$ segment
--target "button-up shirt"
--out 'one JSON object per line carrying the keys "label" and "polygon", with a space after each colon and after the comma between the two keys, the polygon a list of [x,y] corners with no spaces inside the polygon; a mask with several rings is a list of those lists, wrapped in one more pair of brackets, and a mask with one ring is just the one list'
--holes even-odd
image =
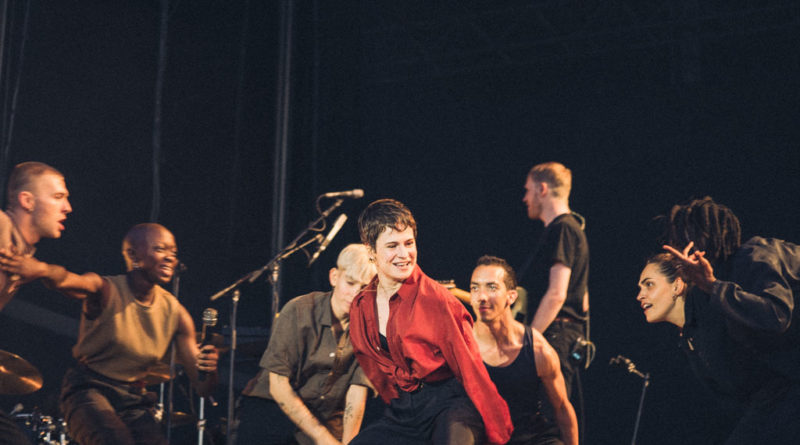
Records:
{"label": "button-up shirt", "polygon": [[351,307],[350,321],[351,338],[358,362],[385,402],[398,397],[398,390],[411,392],[419,388],[423,382],[435,382],[455,376],[462,385],[483,419],[487,437],[490,443],[507,443],[513,429],[507,405],[492,382],[482,362],[477,344],[472,333],[472,318],[461,303],[442,286],[428,277],[416,266],[411,275],[390,299],[386,335],[389,351],[381,347],[376,302],[377,277],[355,297]]}
{"label": "button-up shirt", "polygon": [[350,385],[370,386],[354,356],[348,330],[334,329],[335,321],[331,307],[331,292],[314,292],[296,298],[288,302],[274,321],[274,326],[268,346],[260,362],[261,369],[253,385],[249,385],[244,395],[273,399],[269,393],[269,371],[288,378],[292,387],[310,410],[323,421],[340,414],[343,409],[346,393]]}

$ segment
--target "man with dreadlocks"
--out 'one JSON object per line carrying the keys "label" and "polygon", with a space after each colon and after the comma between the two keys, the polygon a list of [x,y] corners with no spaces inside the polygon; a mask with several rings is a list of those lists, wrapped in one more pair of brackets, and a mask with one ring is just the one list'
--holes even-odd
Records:
{"label": "man with dreadlocks", "polygon": [[762,443],[779,444],[794,443],[800,435],[800,326],[797,299],[800,289],[800,246],[780,240],[756,236],[742,244],[739,220],[728,208],[706,197],[683,205],[675,205],[668,216],[667,243],[664,248],[677,257],[683,278],[694,285],[687,296],[685,306],[685,322],[681,335],[681,344],[696,375],[717,395],[741,402],[743,415],[725,445]]}

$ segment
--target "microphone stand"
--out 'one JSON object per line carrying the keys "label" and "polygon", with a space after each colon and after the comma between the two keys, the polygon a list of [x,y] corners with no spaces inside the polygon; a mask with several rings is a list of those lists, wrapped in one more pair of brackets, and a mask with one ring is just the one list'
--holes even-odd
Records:
{"label": "microphone stand", "polygon": [[[228,415],[226,437],[226,445],[232,445],[233,405],[233,391],[235,344],[237,335],[236,328],[236,316],[239,297],[238,288],[246,281],[252,283],[268,270],[272,271],[271,279],[274,284],[279,277],[281,261],[314,242],[322,242],[322,235],[318,234],[301,243],[299,241],[311,231],[319,232],[325,229],[324,219],[328,217],[332,212],[342,204],[343,199],[337,199],[325,211],[320,212],[320,216],[313,221],[297,236],[273,258],[263,266],[246,274],[235,281],[209,298],[210,301],[214,301],[236,289],[232,299],[231,326],[231,351],[229,371],[228,404]],[[273,291],[270,320],[274,320],[279,308],[279,294]],[[322,222],[322,228],[315,227]],[[322,196],[317,199],[318,204]]]}
{"label": "microphone stand", "polygon": [[638,375],[643,378],[643,385],[636,417],[633,435],[631,445],[635,445],[642,412],[643,408],[643,404],[647,387],[649,386],[650,380],[650,374],[646,372],[643,376],[637,371]]}
{"label": "microphone stand", "polygon": [[[169,365],[169,378],[167,396],[166,413],[164,413],[164,389],[165,385],[162,381],[160,385],[160,403],[162,411],[162,416],[165,415],[166,432],[167,444],[171,443],[172,422],[174,383],[174,379],[176,371],[176,346],[174,338],[171,343],[171,349]],[[179,300],[180,284],[180,276],[186,266],[179,261],[175,268],[175,274],[172,283],[172,293],[175,298]]]}
{"label": "microphone stand", "polygon": [[643,410],[643,404],[646,392],[646,390],[650,383],[650,373],[643,373],[637,369],[634,363],[628,359],[620,355],[611,359],[609,364],[623,364],[628,372],[637,376],[643,380],[643,384],[642,391],[640,396],[631,444],[631,445],[635,445],[642,412]]}

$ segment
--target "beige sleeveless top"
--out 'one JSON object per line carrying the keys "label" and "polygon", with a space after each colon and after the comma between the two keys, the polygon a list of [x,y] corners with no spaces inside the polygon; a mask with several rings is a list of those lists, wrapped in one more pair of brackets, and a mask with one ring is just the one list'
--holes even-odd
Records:
{"label": "beige sleeveless top", "polygon": [[135,299],[127,281],[126,275],[104,276],[110,285],[110,295],[108,304],[94,321],[87,318],[85,310],[82,314],[78,342],[73,348],[73,356],[80,362],[96,372],[113,379],[127,382],[131,382],[142,379],[146,374],[146,370],[164,357],[178,328],[180,309],[180,304],[174,296],[159,286],[155,286],[155,295],[152,305],[145,306]]}

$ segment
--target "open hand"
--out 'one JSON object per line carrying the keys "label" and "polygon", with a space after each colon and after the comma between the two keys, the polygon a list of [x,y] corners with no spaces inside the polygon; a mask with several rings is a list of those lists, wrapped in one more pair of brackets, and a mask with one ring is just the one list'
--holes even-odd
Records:
{"label": "open hand", "polygon": [[694,245],[693,241],[688,244],[682,251],[668,245],[664,245],[663,248],[672,254],[679,262],[681,276],[685,280],[694,284],[706,293],[710,292],[713,284],[716,280],[713,269],[709,261],[705,257],[705,251],[697,251],[690,253]]}

